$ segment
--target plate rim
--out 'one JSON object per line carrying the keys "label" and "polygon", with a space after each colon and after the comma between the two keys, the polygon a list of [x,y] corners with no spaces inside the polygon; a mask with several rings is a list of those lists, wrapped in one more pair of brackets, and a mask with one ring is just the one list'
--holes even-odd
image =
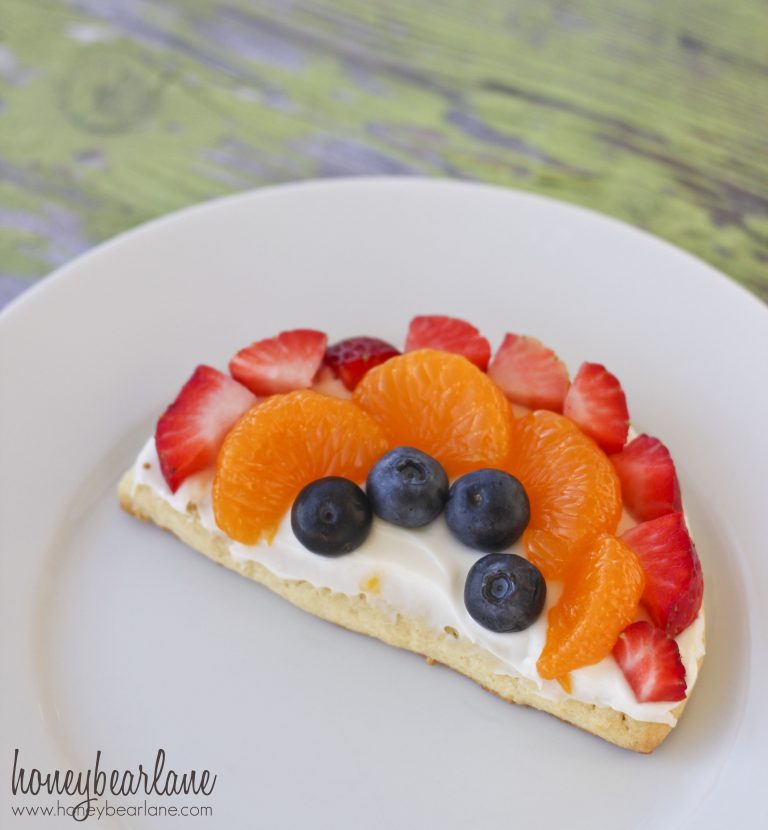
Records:
{"label": "plate rim", "polygon": [[186,219],[186,217],[236,203],[267,198],[275,192],[323,189],[379,187],[420,187],[487,191],[544,204],[554,209],[570,211],[611,224],[622,230],[688,259],[707,272],[718,285],[726,284],[735,290],[736,296],[750,301],[754,309],[760,309],[768,315],[768,304],[734,278],[687,250],[644,229],[613,216],[594,209],[546,195],[491,183],[422,176],[381,176],[347,176],[299,180],[246,189],[188,205],[145,221],[124,230],[94,245],[35,281],[31,286],[15,297],[0,310],[0,332],[6,320],[18,315],[29,302],[37,302],[37,298],[46,287],[60,282],[85,262],[127,242],[134,237]]}

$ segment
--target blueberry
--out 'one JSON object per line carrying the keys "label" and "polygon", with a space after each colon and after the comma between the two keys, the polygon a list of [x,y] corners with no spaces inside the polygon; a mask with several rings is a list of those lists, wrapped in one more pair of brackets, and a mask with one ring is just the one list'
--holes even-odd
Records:
{"label": "blueberry", "polygon": [[530,509],[528,497],[521,483],[511,475],[496,469],[481,469],[462,476],[452,484],[445,510],[446,521],[454,536],[468,546],[483,551],[499,551],[511,546],[520,536],[530,520]]}
{"label": "blueberry", "polygon": [[546,584],[540,571],[532,564],[516,554],[494,553],[480,558],[470,569],[465,584],[464,601],[468,612],[480,625],[494,632],[509,632],[522,631],[534,623],[541,613],[546,597]]}
{"label": "blueberry", "polygon": [[448,496],[449,482],[446,473],[438,461],[417,449],[410,447],[398,447],[383,455],[370,471],[366,485],[366,491],[376,515],[393,524],[408,528],[421,527],[431,522],[442,510]]}
{"label": "blueberry", "polygon": [[371,529],[373,515],[369,500],[361,488],[349,479],[338,477],[327,477],[312,482],[304,487],[295,500],[291,512],[291,525],[294,533],[300,542],[312,552],[329,556],[336,556],[353,551],[365,541]]}

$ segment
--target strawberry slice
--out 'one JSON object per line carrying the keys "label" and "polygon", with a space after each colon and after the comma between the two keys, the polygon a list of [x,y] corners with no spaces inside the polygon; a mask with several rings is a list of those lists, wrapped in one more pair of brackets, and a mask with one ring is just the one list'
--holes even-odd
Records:
{"label": "strawberry slice", "polygon": [[646,584],[641,601],[647,609],[654,623],[671,636],[675,636],[689,625],[696,617],[702,604],[703,592],[703,577],[699,558],[685,525],[683,514],[676,512],[638,525],[625,532],[621,538],[636,554],[645,572]]}
{"label": "strawberry slice", "polygon": [[406,352],[424,348],[439,350],[463,355],[484,372],[487,368],[491,353],[490,345],[487,339],[481,336],[477,328],[460,319],[441,315],[431,315],[429,316],[416,316],[411,321],[405,345]]}
{"label": "strawberry slice", "polygon": [[564,401],[569,387],[569,376],[567,368],[554,352],[535,338],[507,333],[488,370],[488,374],[512,402],[534,409],[546,409],[562,413]]}
{"label": "strawberry slice", "polygon": [[230,377],[208,366],[202,365],[197,367],[174,401],[160,418],[156,426],[155,440],[162,473],[172,492],[176,491],[185,478],[213,464],[225,436],[237,419],[258,400],[247,388]]}
{"label": "strawberry slice", "polygon": [[313,330],[299,329],[283,332],[275,337],[255,342],[237,353],[229,363],[230,372],[235,379],[247,387],[256,395],[267,395],[309,388],[324,358],[328,338],[324,333]]}
{"label": "strawberry slice", "polygon": [[629,416],[625,395],[617,378],[602,365],[584,362],[579,369],[565,398],[563,414],[575,423],[607,453],[615,453],[622,449],[627,440]]}
{"label": "strawberry slice", "polygon": [[624,505],[632,516],[639,522],[651,520],[682,509],[679,484],[673,461],[667,448],[657,439],[644,434],[634,439],[619,452],[610,456],[620,480]]}
{"label": "strawberry slice", "polygon": [[346,339],[334,344],[327,349],[324,360],[325,365],[330,367],[336,376],[340,378],[348,390],[353,391],[359,382],[370,369],[401,353],[393,345],[376,338],[359,336]]}
{"label": "strawberry slice", "polygon": [[658,628],[645,620],[630,624],[620,635],[613,649],[613,655],[633,691],[638,702],[678,701],[685,699],[687,687],[684,668],[677,643]]}

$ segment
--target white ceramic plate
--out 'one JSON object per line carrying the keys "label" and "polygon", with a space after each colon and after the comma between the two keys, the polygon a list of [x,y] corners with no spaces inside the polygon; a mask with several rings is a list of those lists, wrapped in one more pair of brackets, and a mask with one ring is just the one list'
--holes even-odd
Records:
{"label": "white ceramic plate", "polygon": [[[519,193],[458,183],[375,179],[299,185],[250,193],[182,212],[119,237],[64,268],[0,317],[0,425],[3,782],[9,782],[14,747],[26,767],[87,769],[101,749],[103,768],[150,765],[161,746],[176,771],[208,768],[219,776],[212,796],[181,799],[178,804],[212,806],[213,818],[188,819],[175,826],[228,828],[497,827],[644,828],[758,826],[765,809],[768,588],[765,414],[768,410],[768,310],[705,264],[645,234],[588,212]],[[162,410],[198,361],[220,366],[243,344],[289,327],[325,328],[333,339],[364,332],[401,343],[409,317],[418,312],[443,312],[469,318],[495,342],[508,330],[534,334],[556,349],[573,370],[585,359],[603,361],[623,380],[635,425],[665,439],[676,459],[705,574],[709,656],[681,725],[652,757],[622,751],[538,712],[504,704],[455,673],[316,620],[188,550],[174,539],[119,512],[114,487]],[[117,827],[173,826],[173,819],[115,818]],[[37,827],[34,819],[13,819],[2,805],[2,827]],[[71,826],[69,819],[45,819],[38,826]],[[142,804],[144,796],[111,803]]]}

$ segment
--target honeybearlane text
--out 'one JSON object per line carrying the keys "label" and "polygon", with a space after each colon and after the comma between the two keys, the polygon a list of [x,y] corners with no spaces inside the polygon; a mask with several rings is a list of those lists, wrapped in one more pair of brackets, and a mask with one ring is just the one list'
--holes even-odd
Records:
{"label": "honeybearlane text", "polygon": [[37,795],[41,793],[75,796],[84,796],[74,809],[86,809],[107,792],[115,796],[126,796],[141,793],[148,795],[166,796],[196,794],[209,796],[215,787],[217,776],[206,769],[201,771],[191,770],[181,773],[170,768],[166,770],[166,751],[158,748],[151,770],[140,763],[136,770],[102,769],[102,752],[97,750],[94,767],[84,770],[76,771],[69,769],[42,772],[36,768],[26,769],[20,764],[20,750],[15,748],[12,776],[12,794]]}

